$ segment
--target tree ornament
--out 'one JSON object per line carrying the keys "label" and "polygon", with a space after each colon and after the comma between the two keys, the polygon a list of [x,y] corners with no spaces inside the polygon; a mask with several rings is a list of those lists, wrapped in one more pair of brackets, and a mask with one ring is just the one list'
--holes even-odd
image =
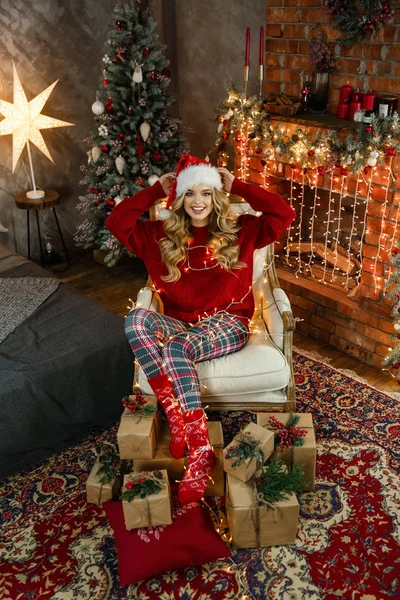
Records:
{"label": "tree ornament", "polygon": [[115,200],[112,198],[108,198],[105,203],[106,203],[107,206],[112,208],[113,207],[115,206]]}
{"label": "tree ornament", "polygon": [[226,119],[223,120],[223,125],[226,126],[228,126],[229,125],[229,121]]}
{"label": "tree ornament", "polygon": [[140,133],[144,142],[146,142],[150,134],[151,128],[148,122],[146,121],[145,121],[141,124],[140,129]]}
{"label": "tree ornament", "polygon": [[127,113],[128,115],[132,115],[133,113],[133,111],[132,107],[128,107]]}
{"label": "tree ornament", "polygon": [[291,163],[291,165],[290,165],[293,171],[294,170],[297,168],[297,164],[295,163]]}
{"label": "tree ornament", "polygon": [[157,162],[157,161],[161,160],[162,156],[160,152],[157,150],[153,153],[152,158],[153,160]]}
{"label": "tree ornament", "polygon": [[315,156],[313,155],[315,154],[314,150],[309,150],[308,153],[307,153],[309,157]]}
{"label": "tree ornament", "polygon": [[360,155],[359,151],[358,150],[356,151],[354,156],[356,161],[359,159]]}
{"label": "tree ornament", "polygon": [[326,170],[324,166],[318,166],[317,169],[319,175],[322,176],[326,173]]}
{"label": "tree ornament", "polygon": [[342,167],[340,171],[341,175],[346,176],[348,173],[347,169]]}
{"label": "tree ornament", "polygon": [[275,148],[275,152],[276,154],[280,154],[281,152],[281,148],[280,146],[276,146]]}
{"label": "tree ornament", "polygon": [[378,30],[392,21],[394,15],[394,11],[391,0],[360,0],[357,2],[346,0],[322,0],[322,7],[326,9],[331,15],[335,23],[335,28],[345,34],[344,44],[348,47],[363,39],[370,31],[374,36]]}
{"label": "tree ornament", "polygon": [[341,165],[340,161],[336,161],[335,163],[335,167],[338,168],[342,167],[341,166]]}
{"label": "tree ornament", "polygon": [[124,158],[120,155],[115,159],[115,163],[118,173],[122,175],[124,170],[126,166],[126,162]]}
{"label": "tree ornament", "polygon": [[119,134],[118,132],[118,136],[120,139],[124,139],[125,135],[124,133],[120,132]]}
{"label": "tree ornament", "polygon": [[143,55],[147,57],[148,55],[149,57],[150,51],[150,50],[147,46],[143,51]]}
{"label": "tree ornament", "polygon": [[91,152],[93,163],[96,163],[97,161],[100,157],[102,153],[102,151],[100,147],[98,146],[94,146],[93,148],[92,146]]}
{"label": "tree ornament", "polygon": [[169,69],[167,68],[163,68],[161,72],[161,75],[166,78],[171,78],[171,73]]}
{"label": "tree ornament", "polygon": [[140,156],[144,153],[144,149],[142,141],[142,139],[139,134],[136,134],[136,143],[137,147],[136,149],[138,156]]}
{"label": "tree ornament", "polygon": [[220,118],[223,119],[230,119],[230,117],[234,114],[232,109],[229,109],[226,114],[222,117]]}
{"label": "tree ornament", "polygon": [[375,158],[370,158],[372,157],[368,158],[367,163],[368,165],[372,167],[376,165],[377,163],[377,159]]}
{"label": "tree ornament", "polygon": [[138,177],[135,181],[136,185],[140,186],[138,187],[143,187],[145,185],[145,181],[142,177]]}
{"label": "tree ornament", "polygon": [[103,103],[97,98],[99,98],[99,94],[100,93],[96,92],[96,101],[92,104],[91,108],[93,113],[97,116],[99,116],[104,113],[105,109],[105,107]]}
{"label": "tree ornament", "polygon": [[109,79],[105,78],[103,80],[103,85],[106,86],[108,85],[108,80]]}
{"label": "tree ornament", "polygon": [[109,98],[107,103],[105,107],[106,112],[108,112],[108,113],[113,111],[112,99],[110,98]]}
{"label": "tree ornament", "polygon": [[370,153],[370,157],[373,158],[377,159],[379,155],[378,151],[374,150],[373,149]]}
{"label": "tree ornament", "polygon": [[133,38],[132,34],[128,34],[128,39],[131,41]]}
{"label": "tree ornament", "polygon": [[157,175],[153,174],[148,178],[148,182],[151,187],[155,182],[159,180],[159,177]]}
{"label": "tree ornament", "polygon": [[365,127],[365,131],[368,133],[371,133],[372,131],[372,126],[368,125]]}
{"label": "tree ornament", "polygon": [[263,151],[262,148],[257,148],[255,151],[255,153],[259,155],[260,153],[261,155]]}
{"label": "tree ornament", "polygon": [[156,73],[153,71],[149,73],[148,76],[150,79],[155,80],[156,78]]}
{"label": "tree ornament", "polygon": [[224,140],[225,141],[226,141],[228,137],[228,134],[225,132],[224,131],[222,136]]}
{"label": "tree ornament", "polygon": [[221,123],[220,123],[217,129],[218,133],[219,133],[221,132],[223,128],[223,124]]}
{"label": "tree ornament", "polygon": [[101,148],[102,151],[106,153],[108,153],[110,149],[107,145],[102,145]]}
{"label": "tree ornament", "polygon": [[135,65],[135,66],[132,77],[132,81],[135,83],[142,83],[143,79],[143,73],[140,65]]}
{"label": "tree ornament", "polygon": [[262,167],[266,166],[267,163],[264,159],[260,161],[261,166],[264,166]]}
{"label": "tree ornament", "polygon": [[394,324],[394,328],[397,332],[398,331],[400,330],[400,323],[396,323]]}
{"label": "tree ornament", "polygon": [[367,174],[369,173],[369,167],[367,166],[365,166],[363,170],[364,174],[368,175]]}

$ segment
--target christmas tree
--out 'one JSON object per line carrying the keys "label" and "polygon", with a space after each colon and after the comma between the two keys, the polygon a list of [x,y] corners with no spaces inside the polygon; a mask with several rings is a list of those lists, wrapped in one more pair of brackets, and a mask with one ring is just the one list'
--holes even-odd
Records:
{"label": "christmas tree", "polygon": [[393,343],[393,348],[390,349],[389,353],[383,361],[383,365],[396,377],[398,382],[400,383],[400,239],[396,241],[396,242],[392,250],[391,261],[394,270],[386,285],[387,297],[394,300],[392,308],[393,322],[395,333],[390,336]]}
{"label": "christmas tree", "polygon": [[158,42],[156,30],[157,24],[151,16],[148,8],[142,10],[140,0],[133,0],[127,4],[115,7],[108,42],[108,49],[103,58],[102,89],[92,107],[96,123],[95,132],[84,141],[89,145],[88,164],[80,167],[85,176],[81,184],[83,194],[77,207],[85,217],[75,236],[76,245],[85,248],[99,248],[106,252],[105,263],[111,267],[129,253],[110,233],[104,225],[105,219],[117,204],[155,182],[161,174],[175,170],[177,162],[188,146],[181,134],[180,121],[167,115],[167,109],[176,100],[164,93],[170,81],[169,62],[164,55],[166,47]]}

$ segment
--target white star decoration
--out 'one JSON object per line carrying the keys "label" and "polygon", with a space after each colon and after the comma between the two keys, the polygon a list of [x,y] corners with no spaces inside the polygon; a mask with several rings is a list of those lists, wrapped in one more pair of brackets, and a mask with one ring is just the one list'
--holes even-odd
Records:
{"label": "white star decoration", "polygon": [[58,81],[55,82],[29,102],[28,102],[17,73],[15,65],[13,65],[14,77],[14,95],[13,104],[0,99],[0,112],[5,118],[0,123],[0,135],[13,134],[13,164],[12,171],[14,172],[19,159],[27,142],[31,141],[40,150],[54,163],[40,131],[41,129],[45,129],[68,126],[73,126],[73,124],[40,114],[42,109]]}

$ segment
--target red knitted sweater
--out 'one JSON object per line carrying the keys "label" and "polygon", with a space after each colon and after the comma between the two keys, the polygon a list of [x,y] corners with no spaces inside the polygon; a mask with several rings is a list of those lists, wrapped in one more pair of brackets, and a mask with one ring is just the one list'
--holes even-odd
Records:
{"label": "red knitted sweater", "polygon": [[247,326],[254,313],[254,299],[251,291],[253,267],[253,251],[276,241],[295,216],[294,210],[277,194],[269,192],[257,185],[245,183],[235,178],[230,192],[244,198],[255,211],[263,213],[260,217],[249,215],[239,215],[240,229],[236,243],[240,246],[239,260],[247,264],[245,268],[225,271],[209,253],[206,245],[209,236],[208,227],[192,227],[193,238],[187,251],[188,259],[180,268],[182,277],[177,281],[172,283],[164,282],[160,277],[169,273],[163,262],[158,242],[164,236],[163,221],[146,221],[138,219],[142,214],[150,209],[157,200],[166,197],[160,182],[119,203],[104,223],[112,234],[128,249],[143,260],[150,276],[159,293],[164,305],[164,314],[186,322],[191,323],[222,310],[239,316]]}

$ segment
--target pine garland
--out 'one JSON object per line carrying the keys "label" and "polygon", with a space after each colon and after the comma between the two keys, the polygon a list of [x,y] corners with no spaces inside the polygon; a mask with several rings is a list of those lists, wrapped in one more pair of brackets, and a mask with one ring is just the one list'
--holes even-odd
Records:
{"label": "pine garland", "polygon": [[338,40],[343,43],[348,47],[363,39],[367,33],[372,33],[373,37],[379,29],[392,21],[394,16],[394,10],[391,0],[358,0],[358,3],[354,0],[322,0],[321,4],[332,16],[337,29],[345,34],[345,40]]}
{"label": "pine garland", "polygon": [[393,325],[396,333],[391,334],[390,338],[393,343],[393,347],[389,352],[383,362],[384,367],[388,368],[397,379],[398,383],[400,383],[400,239],[397,239],[393,248],[390,261],[394,269],[393,273],[385,285],[385,293],[388,298],[393,300],[392,311],[393,321]]}
{"label": "pine garland", "polygon": [[268,509],[273,509],[276,502],[288,499],[291,493],[297,493],[302,491],[304,487],[304,466],[301,464],[297,464],[288,469],[282,461],[278,459],[272,459],[266,466],[262,468],[262,474],[256,479],[256,484],[258,495],[258,503],[261,505],[266,505]]}
{"label": "pine garland", "polygon": [[260,466],[264,461],[264,459],[260,448],[261,442],[250,435],[245,433],[239,433],[235,438],[235,443],[226,451],[225,455],[227,459],[236,458],[236,460],[232,463],[232,467],[238,467],[245,461],[254,457]]}
{"label": "pine garland", "polygon": [[142,499],[146,498],[152,494],[159,494],[164,485],[164,479],[161,471],[155,471],[149,474],[137,473],[139,474],[132,474],[133,479],[127,482],[124,487],[125,489],[121,495],[122,500],[130,502],[135,498],[138,497]]}
{"label": "pine garland", "polygon": [[97,475],[101,484],[105,484],[109,483],[117,476],[121,473],[122,467],[120,458],[118,454],[107,454],[105,455],[101,455],[98,459],[102,465],[96,473],[96,477]]}
{"label": "pine garland", "polygon": [[218,124],[217,139],[211,153],[216,149],[218,165],[227,165],[229,145],[243,144],[246,156],[254,155],[260,159],[260,166],[265,167],[268,159],[290,164],[292,169],[311,170],[316,170],[320,176],[335,169],[340,169],[340,174],[344,176],[351,172],[355,174],[363,170],[366,175],[372,166],[384,166],[388,157],[397,155],[400,150],[400,121],[398,113],[386,118],[374,116],[370,125],[362,124],[342,141],[335,130],[319,131],[315,135],[306,127],[298,127],[291,136],[280,122],[275,127],[271,126],[269,116],[264,109],[264,101],[255,96],[247,98],[233,87],[228,90],[228,96],[220,105],[215,120]]}

